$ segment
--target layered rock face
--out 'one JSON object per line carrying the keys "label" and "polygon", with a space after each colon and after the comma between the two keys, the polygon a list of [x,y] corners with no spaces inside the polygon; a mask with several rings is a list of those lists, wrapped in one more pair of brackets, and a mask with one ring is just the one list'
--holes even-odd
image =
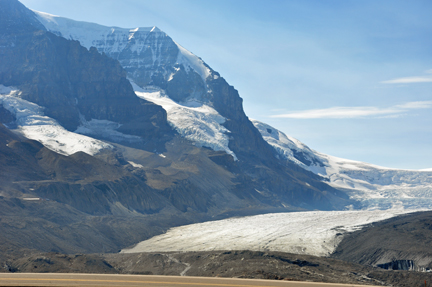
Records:
{"label": "layered rock face", "polygon": [[160,87],[165,90],[170,97],[177,101],[181,101],[191,96],[195,98],[203,98],[207,92],[204,79],[210,74],[210,69],[198,58],[177,44],[165,33],[156,27],[127,29],[115,27],[107,27],[92,23],[85,23],[40,12],[36,12],[39,20],[47,30],[66,39],[79,41],[81,45],[89,49],[94,46],[99,52],[119,61],[120,65],[128,72],[128,77],[141,87],[152,85]]}

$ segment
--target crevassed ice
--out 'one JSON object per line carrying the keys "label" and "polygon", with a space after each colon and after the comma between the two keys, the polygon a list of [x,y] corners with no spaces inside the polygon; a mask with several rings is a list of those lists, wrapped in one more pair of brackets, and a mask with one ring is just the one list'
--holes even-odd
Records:
{"label": "crevassed ice", "polygon": [[224,151],[236,160],[238,160],[234,152],[230,150],[228,146],[229,142],[229,130],[222,125],[226,120],[216,110],[206,105],[193,101],[182,104],[177,103],[164,94],[163,90],[156,88],[141,89],[137,85],[133,84],[134,89],[137,96],[161,106],[166,110],[167,114],[168,122],[178,131],[180,135],[193,142],[198,146],[208,147],[216,151]]}
{"label": "crevassed ice", "polygon": [[[299,141],[264,123],[252,119],[253,123],[267,142],[275,148],[281,158],[295,162],[304,169],[311,171],[328,179],[330,184],[337,188],[344,188],[350,194],[351,198],[364,202],[364,208],[390,208],[394,206],[400,205],[406,208],[432,208],[432,170],[407,170],[386,168],[367,163],[344,159],[331,156],[320,153],[311,149]],[[299,153],[306,160],[307,164],[297,159],[294,153]]]}
{"label": "crevassed ice", "polygon": [[64,155],[70,155],[79,151],[92,155],[96,154],[101,150],[107,148],[113,148],[113,146],[98,140],[82,135],[67,131],[55,120],[44,115],[42,108],[34,103],[19,98],[20,91],[13,88],[7,87],[0,85],[0,104],[6,109],[16,116],[17,130],[26,137],[40,142],[49,149]]}

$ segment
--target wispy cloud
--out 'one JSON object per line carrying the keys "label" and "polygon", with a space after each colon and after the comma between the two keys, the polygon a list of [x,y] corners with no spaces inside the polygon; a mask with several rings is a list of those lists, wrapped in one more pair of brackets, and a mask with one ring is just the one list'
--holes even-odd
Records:
{"label": "wispy cloud", "polygon": [[329,118],[335,119],[352,118],[379,117],[387,117],[391,116],[396,117],[414,109],[423,109],[432,108],[432,101],[417,101],[415,102],[408,102],[404,104],[383,108],[375,107],[333,107],[325,109],[315,109],[302,111],[283,114],[276,115],[270,116],[273,118],[282,118],[305,119],[310,119]]}
{"label": "wispy cloud", "polygon": [[[432,75],[428,75],[424,76],[418,76],[406,77],[398,78],[380,82],[383,84],[402,84],[419,83],[432,82]],[[425,71],[425,73],[430,74],[432,73],[432,69]]]}

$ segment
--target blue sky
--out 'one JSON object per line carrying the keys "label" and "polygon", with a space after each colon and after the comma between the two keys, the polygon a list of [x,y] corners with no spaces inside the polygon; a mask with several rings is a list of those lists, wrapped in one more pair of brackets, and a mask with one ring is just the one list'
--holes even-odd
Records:
{"label": "blue sky", "polygon": [[74,0],[21,0],[23,4],[33,9],[74,19],[127,28],[157,26],[184,47],[200,57],[237,89],[244,100],[244,108],[249,117],[265,122],[300,140],[315,150],[335,156],[367,162],[387,167],[413,169],[432,168],[432,16],[432,0],[399,1],[395,0],[325,0],[268,0],[264,1],[250,0],[159,0],[155,1],[137,0]]}

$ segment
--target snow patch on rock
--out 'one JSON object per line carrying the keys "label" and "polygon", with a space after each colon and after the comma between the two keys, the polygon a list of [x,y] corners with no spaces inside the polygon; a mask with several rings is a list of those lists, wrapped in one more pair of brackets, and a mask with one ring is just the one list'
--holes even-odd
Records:
{"label": "snow patch on rock", "polygon": [[114,148],[110,144],[82,135],[67,131],[55,120],[44,115],[43,108],[31,102],[21,99],[19,96],[22,92],[13,88],[0,85],[0,104],[6,109],[16,116],[17,131],[26,137],[40,142],[46,147],[54,151],[64,155],[69,155],[81,151],[91,155],[97,154],[100,150],[108,148]]}
{"label": "snow patch on rock", "polygon": [[128,161],[129,164],[136,168],[143,168],[143,165],[139,164],[136,163],[132,161]]}
{"label": "snow patch on rock", "polygon": [[79,126],[75,132],[76,133],[88,135],[94,135],[100,137],[109,139],[118,142],[124,141],[129,142],[137,142],[142,140],[142,138],[138,136],[130,135],[122,133],[116,130],[121,127],[121,124],[107,120],[92,119],[88,121],[81,115],[81,126]]}

